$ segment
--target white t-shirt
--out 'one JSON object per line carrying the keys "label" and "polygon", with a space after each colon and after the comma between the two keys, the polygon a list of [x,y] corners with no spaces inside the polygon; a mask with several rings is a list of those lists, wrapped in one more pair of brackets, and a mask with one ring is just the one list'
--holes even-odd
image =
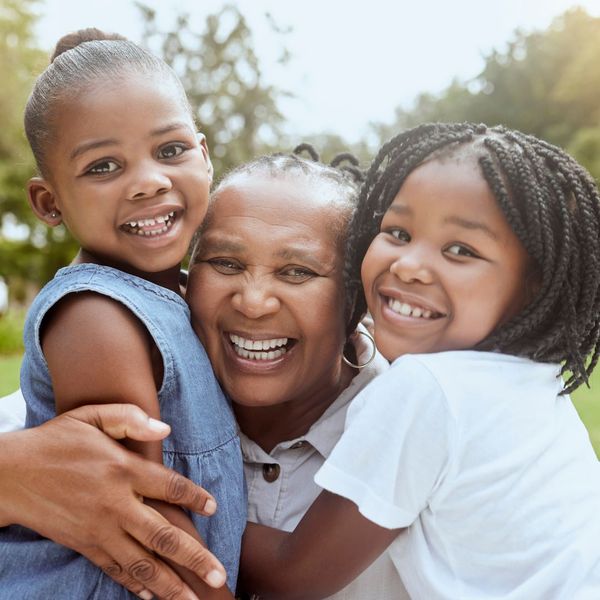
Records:
{"label": "white t-shirt", "polygon": [[354,501],[363,515],[385,528],[406,528],[388,549],[412,599],[569,599],[600,600],[600,468],[585,429],[568,396],[560,396],[559,365],[537,363],[522,358],[492,353],[462,351],[401,357],[357,397],[348,411],[346,431],[315,479],[320,486]]}
{"label": "white t-shirt", "polygon": [[25,426],[26,405],[20,389],[11,394],[0,398],[0,433],[21,429]]}
{"label": "white t-shirt", "polygon": [[[306,435],[277,444],[269,454],[243,433],[240,434],[248,492],[248,517],[249,521],[291,532],[322,490],[313,480],[316,471],[320,468],[342,434],[348,407],[355,396],[375,377],[389,368],[389,363],[378,353],[375,360],[356,375],[349,386],[338,396],[325,412],[310,428]],[[332,596],[328,600],[408,600],[409,596],[389,555],[386,551],[376,561],[345,588]],[[359,356],[359,362],[365,361],[365,356]]]}

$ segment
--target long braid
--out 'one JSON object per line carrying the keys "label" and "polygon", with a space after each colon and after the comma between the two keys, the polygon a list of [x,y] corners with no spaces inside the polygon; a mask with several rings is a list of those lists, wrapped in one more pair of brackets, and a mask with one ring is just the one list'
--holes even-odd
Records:
{"label": "long braid", "polygon": [[366,307],[360,284],[360,264],[370,243],[377,233],[383,216],[409,174],[427,159],[458,155],[468,150],[476,156],[483,176],[509,224],[531,257],[534,271],[530,277],[535,286],[528,303],[519,314],[496,328],[478,347],[524,356],[543,362],[562,362],[567,379],[564,392],[570,392],[585,382],[600,359],[600,197],[596,184],[585,170],[561,149],[527,134],[496,127],[466,123],[450,124],[424,124],[398,135],[383,146],[368,171],[359,196],[359,205],[351,222],[345,269],[350,296],[357,307]]}

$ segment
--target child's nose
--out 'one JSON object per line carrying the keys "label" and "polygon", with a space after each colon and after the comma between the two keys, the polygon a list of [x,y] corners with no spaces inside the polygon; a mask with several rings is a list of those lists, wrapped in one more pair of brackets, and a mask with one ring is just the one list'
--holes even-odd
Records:
{"label": "child's nose", "polygon": [[132,175],[128,190],[127,197],[133,200],[148,198],[165,193],[172,189],[172,181],[159,169],[160,168],[147,168],[139,169],[135,172]]}
{"label": "child's nose", "polygon": [[411,283],[418,282],[426,284],[433,282],[434,276],[431,261],[426,250],[415,248],[409,248],[405,246],[390,266],[390,272],[402,281],[406,283]]}
{"label": "child's nose", "polygon": [[269,286],[255,281],[244,283],[242,288],[235,292],[232,299],[234,309],[251,319],[256,319],[276,313],[280,308],[280,301],[272,291]]}

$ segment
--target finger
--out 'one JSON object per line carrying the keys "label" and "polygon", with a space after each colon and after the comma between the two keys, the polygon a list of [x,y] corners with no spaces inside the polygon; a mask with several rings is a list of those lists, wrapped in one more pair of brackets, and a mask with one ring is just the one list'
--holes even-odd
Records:
{"label": "finger", "polygon": [[145,587],[145,585],[135,580],[114,560],[107,554],[101,550],[97,550],[92,553],[84,554],[88,559],[102,569],[103,572],[115,581],[144,600],[148,600],[153,597],[152,592]]}
{"label": "finger", "polygon": [[210,586],[217,588],[223,586],[226,580],[226,571],[218,559],[206,548],[190,535],[173,525],[159,513],[150,507],[145,507],[148,509],[145,521],[129,521],[126,525],[126,531],[143,545],[161,556],[171,560],[191,570]]}
{"label": "finger", "polygon": [[73,418],[96,427],[115,439],[131,438],[141,441],[149,441],[162,439],[170,433],[170,427],[165,423],[149,417],[142,409],[134,405],[126,404],[107,404],[105,405],[89,405],[80,407],[64,414],[65,417]]}
{"label": "finger", "polygon": [[195,484],[188,479],[160,464],[151,462],[136,456],[131,458],[134,462],[131,472],[132,485],[136,492],[142,496],[163,501],[185,507],[197,513],[209,516],[216,512],[217,504],[213,496],[201,487]]}
{"label": "finger", "polygon": [[146,550],[132,540],[121,540],[119,547],[119,555],[122,559],[121,563],[102,551],[86,557],[98,566],[109,576],[114,580],[142,598],[146,599],[154,595],[163,598],[175,598],[183,600],[200,600],[169,566],[154,557]]}

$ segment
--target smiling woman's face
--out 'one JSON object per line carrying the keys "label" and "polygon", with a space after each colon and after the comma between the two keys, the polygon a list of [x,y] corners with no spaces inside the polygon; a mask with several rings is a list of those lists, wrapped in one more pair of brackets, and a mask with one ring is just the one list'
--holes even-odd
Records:
{"label": "smiling woman's face", "polygon": [[234,401],[245,406],[268,406],[285,402],[303,402],[325,396],[338,389],[343,370],[341,357],[345,339],[343,318],[342,245],[339,239],[340,208],[329,202],[336,187],[327,182],[300,177],[273,178],[253,174],[238,176],[219,191],[190,269],[186,298],[191,308],[194,327],[204,344],[218,379]]}

